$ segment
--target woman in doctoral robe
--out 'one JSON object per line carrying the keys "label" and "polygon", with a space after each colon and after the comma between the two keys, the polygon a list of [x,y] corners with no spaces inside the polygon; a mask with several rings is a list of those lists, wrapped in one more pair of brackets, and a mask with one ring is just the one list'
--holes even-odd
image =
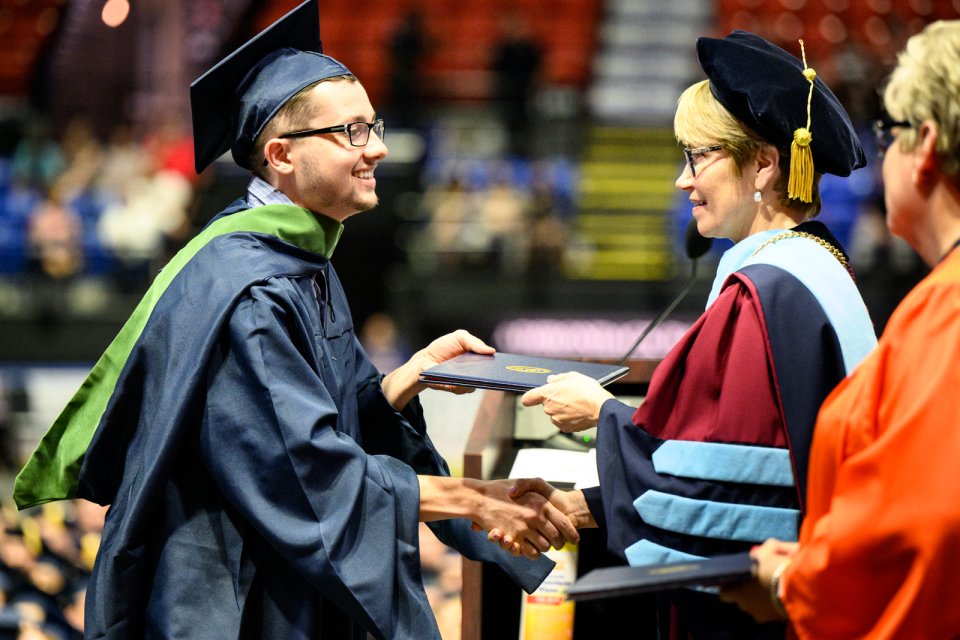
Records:
{"label": "woman in doctoral robe", "polygon": [[[808,449],[817,410],[826,395],[875,347],[875,332],[855,283],[847,254],[826,226],[812,219],[822,206],[817,187],[822,172],[845,176],[864,164],[864,155],[848,115],[830,90],[803,61],[755,35],[738,31],[722,39],[699,38],[698,57],[708,79],[690,86],[680,97],[674,125],[687,162],[675,185],[688,194],[700,234],[733,240],[734,244],[722,257],[705,312],[654,371],[645,401],[638,409],[624,404],[594,382],[576,374],[559,374],[523,397],[525,406],[541,404],[558,429],[569,432],[596,426],[599,487],[552,496],[583,525],[604,527],[609,549],[634,566],[686,560],[746,550],[772,536],[796,540],[803,512]],[[760,624],[708,591],[678,590],[661,597],[661,620],[677,637],[714,638],[783,637],[783,624]],[[517,491],[542,489],[537,482],[520,482]]]}

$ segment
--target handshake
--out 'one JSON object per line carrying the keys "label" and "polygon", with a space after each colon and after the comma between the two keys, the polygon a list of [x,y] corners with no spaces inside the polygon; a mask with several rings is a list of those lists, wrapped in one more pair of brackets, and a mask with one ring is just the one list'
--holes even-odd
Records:
{"label": "handshake", "polygon": [[[488,539],[516,556],[522,555],[534,559],[551,547],[560,549],[568,542],[579,543],[578,529],[597,526],[581,491],[561,491],[539,478],[514,480],[483,480],[420,475],[420,520],[425,522],[453,518],[469,518],[475,531],[488,531]],[[594,379],[574,372],[548,376],[548,383],[524,394],[520,401],[526,406],[541,405],[553,424],[565,432],[573,432],[596,426],[601,406],[613,396]],[[426,385],[419,381],[419,374],[430,367],[467,352],[490,354],[495,350],[463,330],[438,338],[411,358],[410,362],[384,377],[381,383],[385,396],[398,411]],[[430,384],[434,388],[457,393],[470,392],[470,388]],[[410,384],[408,380],[418,380],[417,384]]]}
{"label": "handshake", "polygon": [[449,478],[433,476],[419,476],[421,488],[421,520],[426,521],[455,517],[470,517],[474,531],[487,530],[489,540],[516,556],[522,555],[534,559],[551,547],[560,549],[568,542],[579,543],[578,528],[597,527],[580,490],[561,491],[540,478],[512,480],[507,479],[486,481],[467,478]]}
{"label": "handshake", "polygon": [[[596,528],[597,524],[589,510],[583,494],[580,490],[564,491],[557,489],[540,478],[495,481],[510,484],[507,494],[514,502],[539,513],[538,525],[527,531],[515,532],[497,525],[488,530],[488,539],[515,555],[523,555],[532,559],[550,548],[560,549],[568,542],[576,544],[579,540],[578,528]],[[473,528],[478,531],[479,524],[474,521]],[[556,531],[556,538],[546,535]]]}
{"label": "handshake", "polygon": [[[559,549],[567,542],[579,543],[577,529],[598,527],[581,490],[561,491],[540,478],[513,480],[497,480],[486,483],[492,503],[473,517],[473,530],[488,530],[488,539],[515,555],[523,555],[532,559],[552,547]],[[549,375],[547,384],[527,392],[521,399],[523,406],[542,405],[545,413],[560,431],[570,433],[596,426],[602,404],[614,397],[595,380],[576,372]],[[502,497],[496,492],[505,488],[506,493]],[[517,515],[516,508],[523,510]]]}

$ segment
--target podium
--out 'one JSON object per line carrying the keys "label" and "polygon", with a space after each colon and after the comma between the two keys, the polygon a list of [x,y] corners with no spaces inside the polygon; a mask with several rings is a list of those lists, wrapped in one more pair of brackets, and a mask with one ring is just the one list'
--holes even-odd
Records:
{"label": "podium", "polygon": [[[518,637],[522,590],[498,567],[462,558],[462,640],[513,639]],[[487,479],[508,477],[519,444],[513,435],[519,394],[487,390],[483,395],[465,446],[463,466],[463,477]],[[655,596],[648,594],[604,601],[578,603],[575,615],[574,638],[617,637],[626,619],[637,632],[631,636],[640,638],[655,637]],[[617,559],[606,551],[605,534],[601,529],[581,530],[578,564],[578,577],[597,567],[621,564]],[[617,396],[644,396],[657,360],[636,360],[628,362],[631,372],[608,388]],[[649,623],[649,637],[639,626]],[[539,406],[525,410],[542,411]]]}

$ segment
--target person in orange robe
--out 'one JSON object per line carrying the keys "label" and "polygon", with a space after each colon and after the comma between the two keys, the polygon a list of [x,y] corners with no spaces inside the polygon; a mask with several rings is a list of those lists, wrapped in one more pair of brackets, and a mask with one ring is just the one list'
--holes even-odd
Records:
{"label": "person in orange robe", "polygon": [[883,169],[888,227],[911,244],[934,270],[899,304],[874,352],[829,396],[818,415],[808,472],[808,512],[797,544],[770,540],[753,550],[756,580],[723,589],[722,598],[735,602],[760,620],[789,619],[791,632],[798,638],[944,639],[960,637],[960,607],[955,606],[960,581],[960,259],[960,74],[960,21],[935,22],[909,40],[884,91],[884,104],[891,119],[877,124],[878,148],[884,152]]}

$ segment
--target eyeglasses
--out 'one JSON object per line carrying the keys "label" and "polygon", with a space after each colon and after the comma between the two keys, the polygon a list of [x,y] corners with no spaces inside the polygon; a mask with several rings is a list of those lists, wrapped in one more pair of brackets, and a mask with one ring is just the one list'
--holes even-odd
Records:
{"label": "eyeglasses", "polygon": [[896,139],[895,128],[913,128],[912,124],[905,121],[896,121],[884,119],[873,122],[873,129],[878,157],[882,157]]}
{"label": "eyeglasses", "polygon": [[692,177],[696,177],[695,163],[695,159],[708,153],[714,151],[721,150],[723,146],[715,145],[716,146],[711,146],[696,148],[684,148],[683,151]]}
{"label": "eyeglasses", "polygon": [[372,130],[380,140],[384,141],[385,127],[383,119],[377,119],[373,122],[352,122],[347,124],[292,132],[276,136],[283,139],[308,137],[321,134],[347,132],[351,146],[362,147],[367,145]]}

